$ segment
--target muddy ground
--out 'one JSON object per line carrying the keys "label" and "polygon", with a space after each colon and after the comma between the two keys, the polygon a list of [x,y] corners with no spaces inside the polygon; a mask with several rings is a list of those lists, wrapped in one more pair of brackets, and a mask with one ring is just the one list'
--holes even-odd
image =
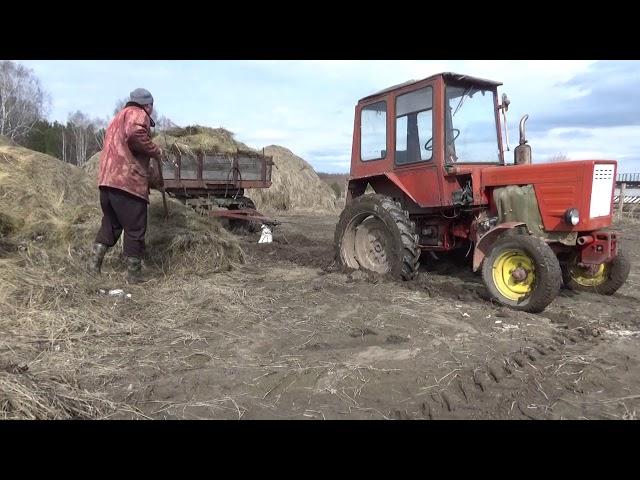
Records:
{"label": "muddy ground", "polygon": [[[480,277],[446,262],[434,265],[426,262],[416,282],[403,283],[332,271],[334,216],[279,216],[285,223],[274,231],[274,244],[256,244],[257,236],[244,237],[241,243],[249,258],[238,271],[201,278],[184,285],[185,308],[200,310],[191,324],[180,326],[181,335],[170,333],[130,352],[134,358],[171,356],[183,358],[183,367],[163,372],[160,364],[149,371],[131,371],[112,385],[114,397],[131,404],[150,418],[344,419],[634,419],[640,410],[640,319],[638,315],[640,270],[633,268],[627,285],[611,297],[565,291],[543,314],[529,314],[505,309],[488,301]],[[623,227],[624,244],[636,266],[640,263],[640,235],[637,227]],[[189,290],[211,290],[211,295],[197,305],[188,305]]]}
{"label": "muddy ground", "polygon": [[[169,281],[159,278],[143,286],[124,286],[131,298],[96,295],[90,307],[122,324],[121,334],[108,342],[97,333],[86,341],[105,348],[96,350],[76,375],[82,389],[101,392],[118,405],[125,405],[107,418],[215,419],[635,419],[640,411],[640,267],[640,226],[622,225],[623,245],[634,263],[628,283],[612,298],[564,290],[542,315],[511,311],[488,300],[480,277],[445,261],[434,265],[426,261],[416,281],[400,283],[361,274],[338,273],[333,267],[333,231],[338,216],[280,215],[283,224],[275,229],[273,244],[257,244],[258,234],[243,236],[241,241],[248,260],[235,271]],[[113,287],[123,273],[107,271],[106,277]],[[106,373],[97,366],[115,366]],[[57,349],[49,348],[46,355],[56,355]]]}

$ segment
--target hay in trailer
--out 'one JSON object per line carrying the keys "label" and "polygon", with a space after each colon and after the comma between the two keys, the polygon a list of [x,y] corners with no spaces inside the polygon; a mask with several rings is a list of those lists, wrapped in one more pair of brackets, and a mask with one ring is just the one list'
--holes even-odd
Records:
{"label": "hay in trailer", "polygon": [[153,140],[158,145],[166,149],[175,148],[184,154],[192,154],[203,152],[236,154],[240,151],[256,151],[243,143],[236,140],[233,133],[223,128],[213,128],[196,125],[183,128],[177,128],[158,133]]}
{"label": "hay in trailer", "polygon": [[[258,209],[269,211],[275,210],[321,212],[333,212],[340,208],[335,192],[320,178],[309,163],[289,150],[280,146],[272,145],[264,148],[265,155],[273,157],[274,165],[272,169],[272,186],[266,189],[247,189],[245,195],[254,201]],[[154,138],[154,142],[164,148],[176,148],[185,155],[194,155],[200,152],[217,152],[233,154],[244,151],[259,152],[236,140],[231,132],[221,128],[216,129],[198,126],[169,130],[166,136],[161,132]],[[96,172],[100,154],[96,154],[84,165],[87,172]]]}
{"label": "hay in trailer", "polygon": [[[250,152],[257,151],[236,140],[233,133],[223,128],[213,128],[200,126],[196,125],[183,128],[175,128],[164,131],[158,132],[154,135],[153,142],[166,150],[175,149],[183,155],[187,155],[194,156],[198,153],[204,152],[234,154],[245,151]],[[94,177],[97,175],[100,157],[100,151],[89,158],[83,167],[86,172]]]}
{"label": "hay in trailer", "polygon": [[258,209],[273,210],[314,211],[334,211],[338,208],[336,195],[328,185],[321,180],[311,165],[303,159],[284,147],[272,145],[264,148],[265,154],[273,157],[274,165],[272,169],[272,186],[267,189],[248,189],[245,194],[254,200]]}

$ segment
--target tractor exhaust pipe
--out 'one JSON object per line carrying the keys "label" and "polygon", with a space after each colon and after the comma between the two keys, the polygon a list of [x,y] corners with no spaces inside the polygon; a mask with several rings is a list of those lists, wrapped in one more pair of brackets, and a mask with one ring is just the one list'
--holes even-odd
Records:
{"label": "tractor exhaust pipe", "polygon": [[586,236],[582,236],[577,238],[577,244],[581,246],[589,244],[594,242],[594,240],[593,236],[587,235]]}
{"label": "tractor exhaust pipe", "polygon": [[520,137],[519,144],[514,150],[514,163],[517,165],[527,165],[532,163],[532,154],[531,147],[527,143],[525,132],[525,124],[529,116],[528,114],[524,115],[520,121],[519,128]]}
{"label": "tractor exhaust pipe", "polygon": [[519,143],[521,145],[527,143],[525,132],[525,123],[529,116],[526,114],[521,118],[519,126],[519,132],[520,136]]}

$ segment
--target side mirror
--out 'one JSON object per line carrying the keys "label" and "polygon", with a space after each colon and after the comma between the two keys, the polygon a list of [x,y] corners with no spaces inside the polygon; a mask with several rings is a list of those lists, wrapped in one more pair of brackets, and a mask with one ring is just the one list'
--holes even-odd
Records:
{"label": "side mirror", "polygon": [[502,96],[502,106],[504,110],[504,111],[508,111],[510,103],[510,101],[507,96],[506,93],[503,93]]}

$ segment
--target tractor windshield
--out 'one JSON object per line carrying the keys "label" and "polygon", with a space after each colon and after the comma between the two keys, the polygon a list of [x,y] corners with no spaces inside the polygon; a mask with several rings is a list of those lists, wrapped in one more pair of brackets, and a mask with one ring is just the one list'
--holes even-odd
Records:
{"label": "tractor windshield", "polygon": [[494,93],[491,89],[474,86],[460,86],[446,85],[445,121],[445,159],[447,163],[499,163],[501,159],[499,148]]}

